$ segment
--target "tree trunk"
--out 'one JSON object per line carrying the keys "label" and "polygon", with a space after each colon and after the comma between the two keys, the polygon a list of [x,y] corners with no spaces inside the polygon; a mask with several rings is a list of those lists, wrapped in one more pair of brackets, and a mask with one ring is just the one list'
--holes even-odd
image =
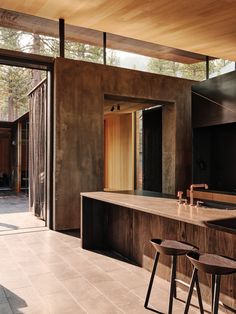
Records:
{"label": "tree trunk", "polygon": [[14,104],[12,92],[13,91],[9,90],[8,105],[8,121],[13,121],[14,119]]}
{"label": "tree trunk", "polygon": [[[33,40],[32,53],[36,54],[40,54],[40,49],[41,43],[40,36],[38,34],[34,34],[33,36]],[[41,71],[39,70],[32,70],[32,87],[34,87],[40,82],[42,78],[41,77]]]}

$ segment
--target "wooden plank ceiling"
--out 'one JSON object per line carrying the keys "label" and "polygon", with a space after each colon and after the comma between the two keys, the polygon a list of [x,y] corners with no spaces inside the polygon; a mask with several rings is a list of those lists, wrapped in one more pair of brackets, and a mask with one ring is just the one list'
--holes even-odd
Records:
{"label": "wooden plank ceiling", "polygon": [[232,0],[180,0],[176,1],[170,0],[160,0],[156,1],[152,0],[143,1],[139,0],[95,0],[91,1],[85,0],[29,0],[25,1],[9,0],[2,0],[1,3],[2,8],[55,20],[62,18],[69,24],[93,29],[148,42],[153,43],[206,55],[232,60],[236,61],[236,42],[235,38],[236,30],[236,1]]}
{"label": "wooden plank ceiling", "polygon": [[[129,52],[155,58],[190,64],[206,60],[206,57],[203,55],[185,51],[183,50],[172,48],[126,37],[107,33],[107,48]],[[33,33],[54,37],[58,37],[58,21],[47,19],[26,14],[0,8],[0,26],[6,27]],[[66,40],[77,41],[79,42],[102,47],[103,43],[103,32],[78,26],[66,24]]]}

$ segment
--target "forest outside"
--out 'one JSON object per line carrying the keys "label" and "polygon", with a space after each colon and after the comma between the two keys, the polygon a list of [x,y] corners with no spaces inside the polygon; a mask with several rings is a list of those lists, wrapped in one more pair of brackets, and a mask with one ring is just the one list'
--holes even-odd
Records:
{"label": "forest outside", "polygon": [[[28,111],[28,101],[27,93],[33,88],[46,76],[46,73],[42,71],[4,65],[0,65],[0,91],[1,95],[0,104],[0,121],[13,121]],[[35,54],[55,57],[59,56],[59,39],[51,37],[32,33],[28,33],[8,28],[0,27],[0,48],[17,51]],[[100,47],[69,41],[65,41],[65,56],[68,58],[82,60],[91,62],[102,63],[103,61],[103,49]],[[113,52],[108,57],[107,64],[114,65],[119,65],[119,60]]]}
{"label": "forest outside", "polygon": [[[3,65],[0,65],[0,91],[1,95],[0,102],[0,121],[13,121],[28,111],[28,99],[27,95],[29,91],[39,83],[47,74],[42,71]],[[206,79],[206,62],[201,62],[190,64],[183,64],[172,61],[162,60],[116,50],[107,49],[107,64],[110,65],[160,74],[200,81]],[[30,53],[55,57],[59,56],[59,42],[58,38],[20,31],[3,27],[0,27],[0,48]],[[103,51],[102,47],[94,46],[87,44],[65,40],[65,57],[73,59],[99,63],[103,63]],[[210,61],[210,74],[215,75],[219,75],[224,67],[230,65],[230,61],[217,59]]]}

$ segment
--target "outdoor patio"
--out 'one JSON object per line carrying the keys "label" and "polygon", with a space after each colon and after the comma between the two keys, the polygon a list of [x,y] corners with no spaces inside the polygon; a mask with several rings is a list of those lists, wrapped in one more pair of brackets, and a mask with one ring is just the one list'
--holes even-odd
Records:
{"label": "outdoor patio", "polygon": [[18,193],[18,194],[11,192],[4,191],[0,191],[0,235],[4,233],[4,234],[14,232],[18,232],[20,228],[21,230],[31,228],[37,228],[45,226],[45,222],[39,219],[32,214],[29,210],[29,200],[27,194],[23,193]]}

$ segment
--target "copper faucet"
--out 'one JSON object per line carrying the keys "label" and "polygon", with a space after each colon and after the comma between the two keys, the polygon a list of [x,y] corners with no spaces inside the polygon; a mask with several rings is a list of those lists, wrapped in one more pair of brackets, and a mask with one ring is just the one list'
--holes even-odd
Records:
{"label": "copper faucet", "polygon": [[190,206],[194,206],[194,199],[193,194],[194,188],[198,188],[202,187],[206,189],[208,189],[208,185],[206,184],[192,184],[190,187]]}
{"label": "copper faucet", "polygon": [[177,196],[179,198],[178,203],[181,204],[182,204],[182,199],[183,191],[178,191]]}
{"label": "copper faucet", "polygon": [[183,204],[187,204],[187,199],[183,199],[182,197],[183,193],[183,191],[178,191],[177,196],[179,199],[178,198],[178,203],[179,205]]}

